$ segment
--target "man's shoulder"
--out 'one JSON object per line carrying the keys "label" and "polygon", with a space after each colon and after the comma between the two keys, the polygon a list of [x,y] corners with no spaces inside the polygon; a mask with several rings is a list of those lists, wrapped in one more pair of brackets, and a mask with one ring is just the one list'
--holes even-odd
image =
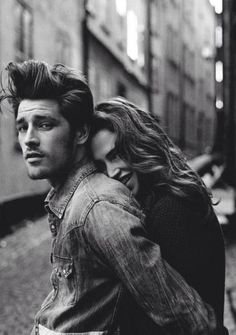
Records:
{"label": "man's shoulder", "polygon": [[76,190],[71,200],[73,204],[77,204],[76,208],[80,211],[82,210],[83,212],[88,211],[97,203],[105,202],[108,203],[124,207],[125,208],[130,208],[139,210],[140,206],[139,204],[132,194],[129,189],[120,182],[110,178],[105,175],[101,173],[96,172],[86,177]]}
{"label": "man's shoulder", "polygon": [[85,231],[89,240],[99,244],[100,246],[106,244],[105,240],[109,240],[108,244],[112,247],[125,239],[129,239],[133,233],[133,232],[144,228],[144,214],[139,204],[128,188],[121,183],[102,174],[97,173],[89,178],[85,184],[86,192],[89,196],[91,201],[89,207],[84,211],[83,220],[82,220],[85,225]]}
{"label": "man's shoulder", "polygon": [[86,191],[90,198],[94,201],[108,201],[114,203],[124,204],[128,204],[132,205],[139,206],[136,200],[128,188],[120,182],[108,177],[104,174],[100,173],[95,173],[89,176],[85,181],[85,187]]}

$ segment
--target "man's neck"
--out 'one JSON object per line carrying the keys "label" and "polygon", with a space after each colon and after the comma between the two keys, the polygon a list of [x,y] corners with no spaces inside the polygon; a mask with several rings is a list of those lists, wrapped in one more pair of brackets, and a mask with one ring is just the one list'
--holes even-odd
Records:
{"label": "man's neck", "polygon": [[89,162],[89,157],[85,148],[84,147],[79,150],[75,158],[72,162],[68,164],[67,168],[59,174],[52,177],[53,178],[48,179],[49,184],[54,188],[56,189],[60,187],[71,173],[76,170],[77,170],[82,166]]}

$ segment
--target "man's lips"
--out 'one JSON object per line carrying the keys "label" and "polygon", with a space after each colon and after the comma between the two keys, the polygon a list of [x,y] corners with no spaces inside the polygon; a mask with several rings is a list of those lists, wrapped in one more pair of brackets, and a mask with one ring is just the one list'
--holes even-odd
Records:
{"label": "man's lips", "polygon": [[42,158],[44,155],[42,153],[36,152],[27,152],[25,155],[25,159],[29,160],[30,159],[35,159]]}

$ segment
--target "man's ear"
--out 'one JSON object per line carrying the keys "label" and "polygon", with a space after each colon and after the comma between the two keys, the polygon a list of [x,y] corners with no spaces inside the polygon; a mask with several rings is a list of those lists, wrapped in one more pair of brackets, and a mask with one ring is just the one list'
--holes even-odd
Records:
{"label": "man's ear", "polygon": [[86,124],[84,127],[76,131],[76,143],[80,145],[83,144],[85,144],[87,142],[89,135],[89,128]]}

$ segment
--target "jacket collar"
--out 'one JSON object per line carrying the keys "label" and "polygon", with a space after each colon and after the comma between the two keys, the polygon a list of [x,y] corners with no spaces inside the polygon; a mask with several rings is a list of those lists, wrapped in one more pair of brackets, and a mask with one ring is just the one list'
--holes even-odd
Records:
{"label": "jacket collar", "polygon": [[68,204],[71,198],[75,191],[78,187],[82,180],[95,171],[96,169],[93,163],[89,162],[81,166],[78,166],[71,171],[64,182],[60,186],[56,188],[52,188],[49,192],[45,200],[45,207],[47,211],[52,212],[60,219],[61,219]]}

